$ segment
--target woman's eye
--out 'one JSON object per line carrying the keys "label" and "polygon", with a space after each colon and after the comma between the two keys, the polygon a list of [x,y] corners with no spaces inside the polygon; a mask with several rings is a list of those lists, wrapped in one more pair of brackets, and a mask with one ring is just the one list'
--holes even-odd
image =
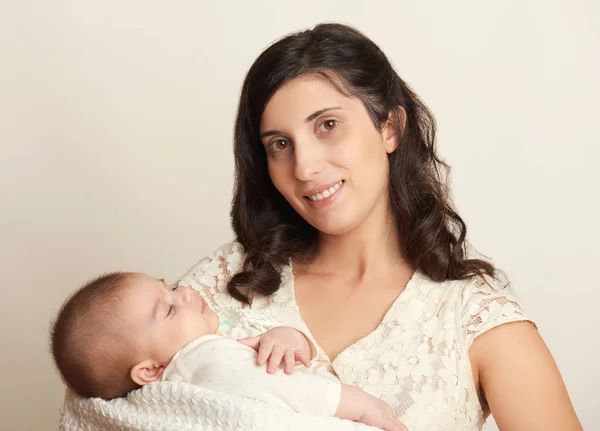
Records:
{"label": "woman's eye", "polygon": [[274,152],[276,152],[284,150],[289,146],[289,142],[286,140],[280,139],[272,141],[269,145],[269,149]]}
{"label": "woman's eye", "polygon": [[337,120],[330,119],[330,120],[323,121],[319,127],[320,130],[323,131],[330,131],[336,128],[338,122],[337,121]]}

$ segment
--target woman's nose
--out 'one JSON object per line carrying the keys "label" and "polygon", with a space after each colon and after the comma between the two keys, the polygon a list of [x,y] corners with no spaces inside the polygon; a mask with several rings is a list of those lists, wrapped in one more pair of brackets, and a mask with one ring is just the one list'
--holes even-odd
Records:
{"label": "woman's nose", "polygon": [[316,174],[322,171],[324,164],[322,151],[319,147],[318,143],[308,141],[295,147],[295,159],[294,174],[297,179],[303,181],[308,181]]}

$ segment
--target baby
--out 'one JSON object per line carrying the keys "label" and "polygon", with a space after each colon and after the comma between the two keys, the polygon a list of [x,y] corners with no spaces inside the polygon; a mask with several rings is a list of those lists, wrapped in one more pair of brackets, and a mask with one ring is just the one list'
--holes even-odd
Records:
{"label": "baby", "polygon": [[55,363],[65,384],[81,396],[110,399],[120,397],[147,384],[160,381],[180,381],[194,384],[206,389],[252,398],[303,413],[334,416],[360,422],[391,431],[406,430],[386,403],[353,386],[342,384],[338,380],[304,372],[293,373],[295,366],[301,364],[309,366],[315,349],[302,332],[288,327],[277,327],[259,336],[238,341],[216,334],[220,324],[218,316],[195,291],[188,287],[174,290],[163,281],[138,273],[112,273],[93,280],[74,293],[62,306],[51,332],[51,347]]}

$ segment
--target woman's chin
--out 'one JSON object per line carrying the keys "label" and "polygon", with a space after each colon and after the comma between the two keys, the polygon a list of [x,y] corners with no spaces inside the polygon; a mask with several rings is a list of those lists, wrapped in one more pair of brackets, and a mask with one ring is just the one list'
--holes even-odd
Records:
{"label": "woman's chin", "polygon": [[315,220],[309,223],[319,231],[322,235],[337,236],[343,235],[351,231],[355,224],[347,217],[330,217],[325,220],[321,219],[319,220]]}

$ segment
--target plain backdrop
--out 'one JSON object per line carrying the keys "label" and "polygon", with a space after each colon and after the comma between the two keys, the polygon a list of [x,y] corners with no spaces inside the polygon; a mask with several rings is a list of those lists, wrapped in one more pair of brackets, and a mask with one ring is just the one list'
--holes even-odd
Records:
{"label": "plain backdrop", "polygon": [[233,238],[228,219],[233,177],[232,130],[240,87],[247,69],[262,49],[285,34],[329,20],[354,25],[382,47],[398,71],[430,107],[438,120],[440,153],[452,166],[452,187],[456,206],[467,223],[471,243],[509,273],[520,297],[555,356],[580,419],[587,430],[600,429],[599,409],[600,285],[598,162],[599,152],[600,4],[597,0],[423,1],[180,1],[85,0],[59,1],[0,0],[0,309],[1,341],[0,429],[13,431],[56,429],[64,389],[48,355],[48,325],[68,293],[99,272],[121,269],[146,272],[172,281],[213,249]]}

